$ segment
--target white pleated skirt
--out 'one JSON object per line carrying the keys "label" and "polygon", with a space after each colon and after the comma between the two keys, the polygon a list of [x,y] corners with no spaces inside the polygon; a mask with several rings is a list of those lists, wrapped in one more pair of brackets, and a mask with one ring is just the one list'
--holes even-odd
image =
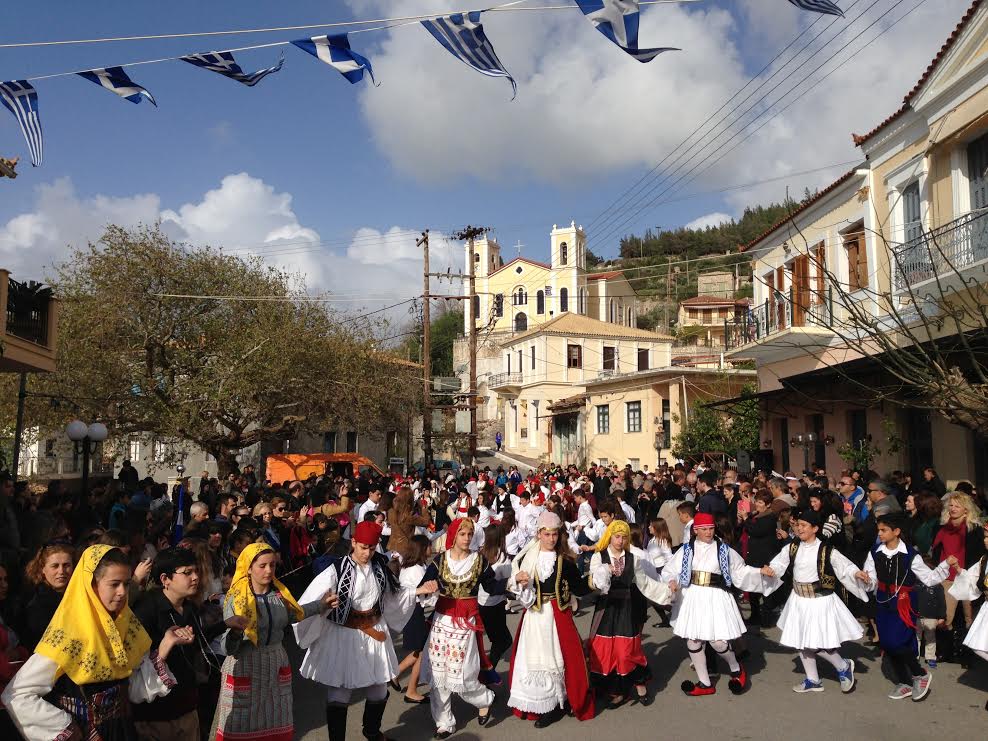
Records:
{"label": "white pleated skirt", "polygon": [[675,600],[670,620],[675,635],[688,639],[704,641],[727,640],[734,640],[746,633],[746,628],[732,592],[720,588],[696,585],[689,585],[681,590],[679,599]]}
{"label": "white pleated skirt", "polygon": [[781,630],[780,644],[797,649],[837,649],[843,642],[859,640],[863,634],[862,628],[846,606],[836,594],[807,598],[793,593],[789,597],[778,621],[778,626]]}
{"label": "white pleated skirt", "polygon": [[988,608],[983,603],[969,630],[962,644],[974,650],[988,652]]}

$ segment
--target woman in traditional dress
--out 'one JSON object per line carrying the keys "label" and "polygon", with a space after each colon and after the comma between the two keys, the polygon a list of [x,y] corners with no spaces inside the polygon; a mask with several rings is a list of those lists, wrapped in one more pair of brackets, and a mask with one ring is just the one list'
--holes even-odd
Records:
{"label": "woman in traditional dress", "polygon": [[[988,662],[988,607],[984,606],[988,603],[988,555],[983,555],[968,568],[962,571],[956,557],[952,557],[951,566],[957,569],[957,575],[950,589],[951,597],[959,601],[973,602],[983,595],[985,599],[964,640],[964,644],[984,660]],[[988,523],[982,529],[984,545],[988,551]],[[988,711],[988,702],[984,707]]]}
{"label": "woman in traditional dress", "polygon": [[70,580],[60,604],[32,655],[3,692],[2,700],[22,735],[29,741],[66,741],[70,739],[100,739],[104,741],[138,741],[130,712],[130,702],[146,702],[168,693],[176,682],[164,663],[174,645],[191,643],[194,639],[191,628],[175,628],[166,631],[157,649],[152,651],[151,639],[127,604],[127,591],[131,577],[130,561],[121,550],[103,545],[86,548]]}
{"label": "woman in traditional dress", "polygon": [[226,637],[227,656],[222,666],[222,685],[217,725],[217,741],[233,741],[263,738],[267,741],[292,741],[294,735],[293,716],[292,675],[287,655],[282,645],[285,630],[289,624],[316,614],[336,596],[328,593],[322,598],[301,606],[282,583],[275,578],[276,553],[267,543],[253,543],[244,548],[237,560],[236,570],[224,603],[224,619],[230,629]]}
{"label": "woman in traditional dress", "polygon": [[641,705],[651,704],[646,685],[652,676],[642,649],[641,640],[647,606],[646,599],[658,604],[669,604],[671,588],[658,580],[656,571],[645,552],[631,545],[631,529],[625,520],[613,520],[598,543],[590,564],[590,586],[601,590],[594,611],[589,647],[590,678],[596,688],[609,694],[613,708],[624,704],[633,688]]}
{"label": "woman in traditional dress", "polygon": [[430,705],[436,728],[435,739],[446,739],[456,730],[456,721],[452,709],[452,694],[457,694],[465,701],[479,709],[479,725],[486,726],[490,720],[490,707],[494,698],[493,692],[481,682],[480,675],[492,668],[484,649],[483,641],[484,627],[477,600],[480,586],[489,594],[504,593],[505,581],[499,581],[493,569],[482,555],[469,550],[475,526],[471,519],[456,518],[446,532],[446,549],[427,569],[424,580],[438,582],[439,590],[422,671],[423,677],[431,677]]}
{"label": "woman in traditional dress", "polygon": [[536,523],[537,537],[513,561],[509,585],[525,608],[515,639],[509,679],[510,693],[508,703],[518,717],[535,721],[536,728],[545,728],[564,717],[567,706],[580,721],[592,719],[594,715],[594,695],[590,686],[583,645],[572,615],[575,598],[591,592],[587,582],[580,574],[566,541],[561,519],[553,513],[543,512]]}

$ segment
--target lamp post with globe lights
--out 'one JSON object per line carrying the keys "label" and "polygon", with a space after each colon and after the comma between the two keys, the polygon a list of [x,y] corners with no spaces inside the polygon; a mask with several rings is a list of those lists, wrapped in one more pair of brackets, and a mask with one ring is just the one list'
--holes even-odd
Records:
{"label": "lamp post with globe lights", "polygon": [[68,423],[66,427],[66,434],[73,443],[75,455],[82,454],[82,469],[81,496],[85,497],[88,493],[88,483],[90,468],[90,457],[96,450],[99,444],[107,439],[108,435],[107,427],[98,421],[88,425],[82,421],[77,419]]}

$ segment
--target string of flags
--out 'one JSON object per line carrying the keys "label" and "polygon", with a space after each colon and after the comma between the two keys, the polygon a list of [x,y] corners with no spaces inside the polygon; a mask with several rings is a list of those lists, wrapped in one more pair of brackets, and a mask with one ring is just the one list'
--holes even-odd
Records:
{"label": "string of flags", "polygon": [[[247,73],[235,60],[231,52],[289,44],[294,45],[335,69],[352,84],[362,81],[365,71],[374,86],[379,86],[369,60],[352,49],[347,33],[335,35],[325,35],[234,50],[196,53],[174,58],[252,87],[268,76],[281,70],[285,62],[283,53],[274,66]],[[512,86],[512,101],[517,93],[517,83],[498,57],[481,21],[482,13],[489,9],[445,15],[419,22],[451,55],[483,75],[506,78]],[[602,35],[637,61],[647,63],[665,51],[679,51],[674,47],[639,48],[640,0],[572,0],[582,13]],[[33,167],[41,166],[43,159],[43,140],[38,108],[38,94],[29,79],[0,82],[0,102],[15,117],[27,144]],[[84,78],[136,105],[145,99],[157,108],[157,102],[148,90],[131,79],[122,65],[67,73]],[[833,0],[788,0],[792,5],[807,11],[843,17],[843,13]]]}

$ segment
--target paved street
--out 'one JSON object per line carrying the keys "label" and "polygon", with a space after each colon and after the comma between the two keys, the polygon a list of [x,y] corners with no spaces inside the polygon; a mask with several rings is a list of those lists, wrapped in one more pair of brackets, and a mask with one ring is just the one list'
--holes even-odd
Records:
{"label": "paved street", "polygon": [[[984,739],[988,733],[988,715],[983,708],[988,697],[988,665],[981,661],[973,670],[963,671],[955,663],[938,667],[930,696],[920,703],[887,700],[891,685],[882,675],[876,652],[860,645],[848,645],[846,654],[858,664],[858,686],[852,694],[843,696],[828,665],[820,661],[826,691],[821,694],[796,695],[789,689],[802,678],[795,654],[773,642],[779,631],[769,630],[766,638],[750,635],[751,656],[747,663],[754,684],[746,694],[737,698],[728,692],[724,676],[717,683],[718,695],[704,698],[686,698],[678,689],[682,680],[695,678],[688,665],[683,641],[674,637],[670,629],[654,628],[650,622],[646,629],[645,648],[655,679],[651,687],[657,698],[649,708],[633,705],[601,713],[592,721],[582,724],[568,717],[538,735],[542,740],[571,739],[575,733],[622,735],[630,740],[648,737],[712,738],[717,733],[728,739],[788,740],[793,738],[858,740],[895,739],[902,741],[929,739],[947,731],[952,739]],[[458,701],[454,706],[460,726],[456,739],[514,739],[535,729],[510,715],[506,707],[507,687],[496,688],[495,723],[483,729],[476,724],[476,710]],[[322,688],[295,676],[295,704],[297,737],[306,741],[325,741]],[[434,729],[427,706],[404,705],[393,692],[384,718],[387,735],[400,740],[430,738]],[[350,711],[348,739],[360,739],[361,704]],[[576,620],[583,636],[589,631],[590,609]],[[498,667],[507,681],[507,659]],[[508,621],[513,630],[517,616]]]}

